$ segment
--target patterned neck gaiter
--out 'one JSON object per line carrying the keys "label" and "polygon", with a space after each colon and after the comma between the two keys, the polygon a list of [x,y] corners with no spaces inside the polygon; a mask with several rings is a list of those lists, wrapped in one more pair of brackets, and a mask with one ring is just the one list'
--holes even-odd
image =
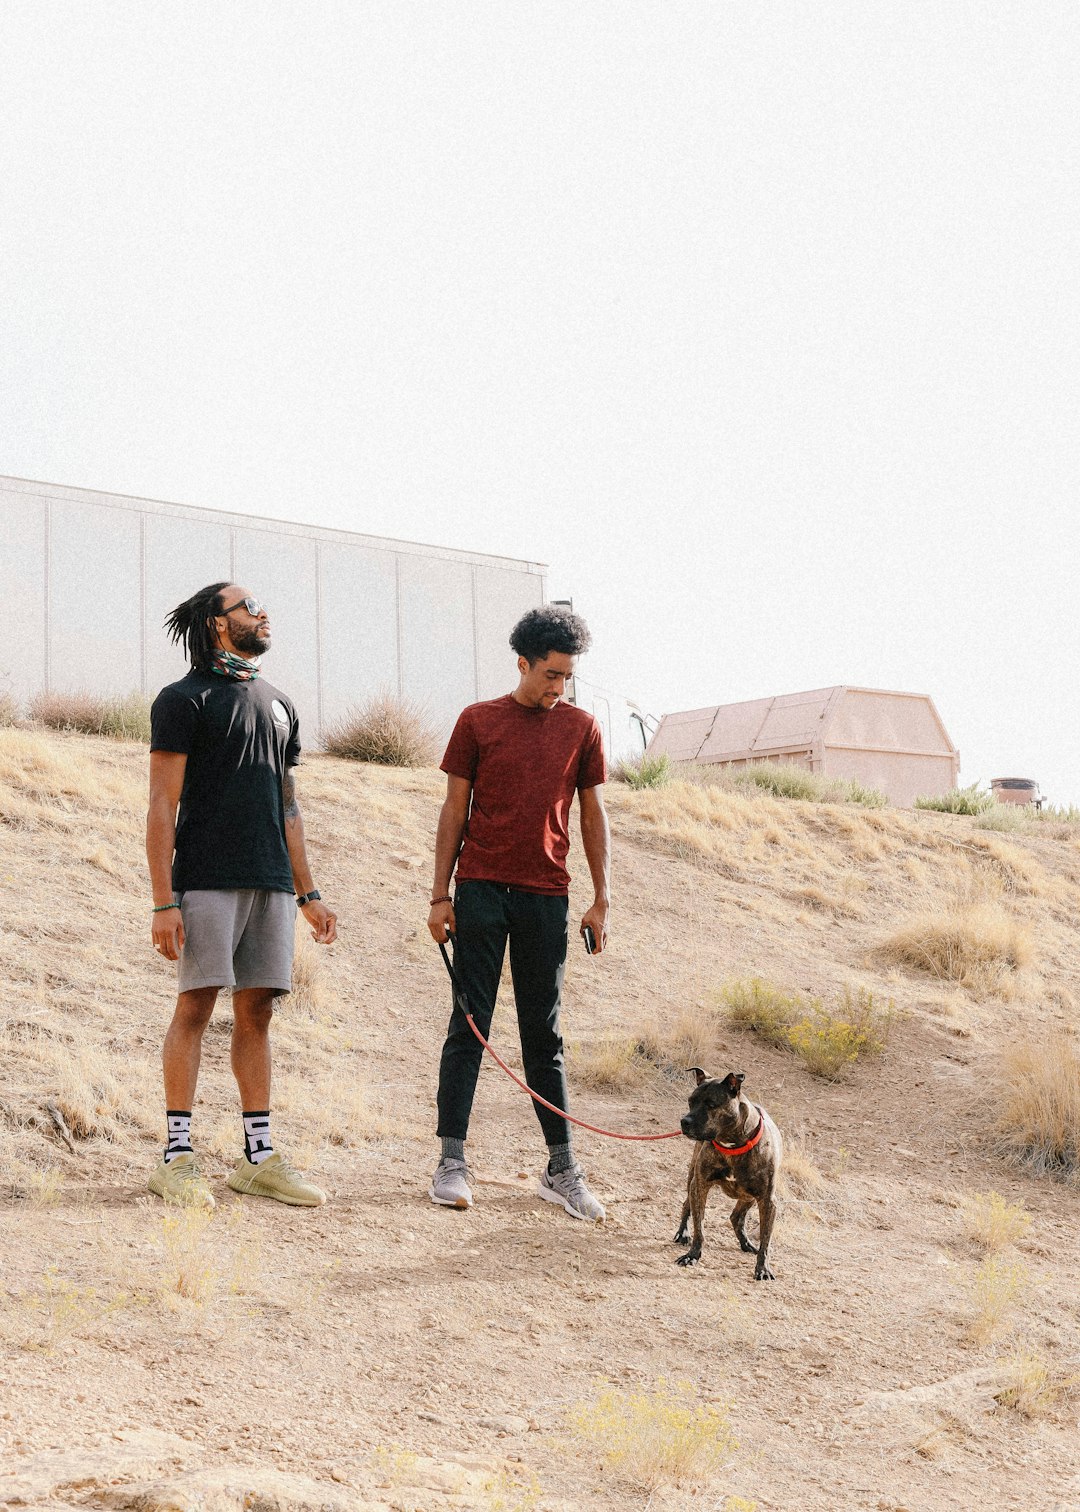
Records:
{"label": "patterned neck gaiter", "polygon": [[219,648],[214,654],[210,669],[215,674],[238,681],[254,680],[260,675],[260,658],[249,659]]}

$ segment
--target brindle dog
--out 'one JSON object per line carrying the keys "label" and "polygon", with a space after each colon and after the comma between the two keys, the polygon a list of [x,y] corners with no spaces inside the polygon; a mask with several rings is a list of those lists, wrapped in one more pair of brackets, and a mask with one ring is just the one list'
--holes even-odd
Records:
{"label": "brindle dog", "polygon": [[[682,1133],[697,1143],[690,1163],[686,1198],[675,1243],[688,1244],[687,1223],[692,1217],[693,1237],[688,1251],[677,1259],[679,1265],[693,1265],[701,1258],[703,1235],[703,1217],[711,1186],[716,1184],[737,1202],[729,1217],[742,1251],[757,1254],[754,1280],[771,1280],[775,1277],[768,1264],[768,1248],[777,1210],[774,1190],[784,1148],[781,1134],[769,1115],[740,1095],[744,1074],[731,1072],[722,1079],[709,1077],[700,1067],[693,1068],[698,1084],[689,1099],[689,1111],[681,1120]],[[756,1248],[745,1234],[746,1214],[756,1202],[759,1216],[759,1244]]]}

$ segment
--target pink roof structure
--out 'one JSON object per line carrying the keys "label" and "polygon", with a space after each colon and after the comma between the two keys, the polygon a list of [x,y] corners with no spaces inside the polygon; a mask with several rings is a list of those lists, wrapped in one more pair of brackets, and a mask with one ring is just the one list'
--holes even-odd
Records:
{"label": "pink roof structure", "polygon": [[827,776],[852,778],[881,789],[895,805],[910,806],[916,796],[934,796],[957,785],[960,758],[929,695],[841,686],[665,715],[649,745],[649,755],[667,754],[672,760],[737,765],[766,760],[791,761]]}

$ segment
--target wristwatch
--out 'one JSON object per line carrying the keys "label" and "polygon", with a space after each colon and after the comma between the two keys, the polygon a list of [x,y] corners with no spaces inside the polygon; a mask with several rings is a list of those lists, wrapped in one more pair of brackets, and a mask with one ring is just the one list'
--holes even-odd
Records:
{"label": "wristwatch", "polygon": [[321,900],[321,893],[317,890],[314,890],[296,898],[298,907],[303,907],[308,903],[314,901]]}

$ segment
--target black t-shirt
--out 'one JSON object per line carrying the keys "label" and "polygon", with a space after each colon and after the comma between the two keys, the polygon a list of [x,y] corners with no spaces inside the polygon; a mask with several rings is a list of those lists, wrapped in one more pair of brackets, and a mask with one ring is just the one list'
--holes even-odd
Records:
{"label": "black t-shirt", "polygon": [[179,892],[196,889],[292,891],[294,886],[285,837],[282,780],[287,769],[300,763],[299,721],[291,701],[261,677],[242,682],[193,669],[185,678],[162,689],[151,709],[151,750],[184,753],[187,759],[176,832],[172,886]]}

